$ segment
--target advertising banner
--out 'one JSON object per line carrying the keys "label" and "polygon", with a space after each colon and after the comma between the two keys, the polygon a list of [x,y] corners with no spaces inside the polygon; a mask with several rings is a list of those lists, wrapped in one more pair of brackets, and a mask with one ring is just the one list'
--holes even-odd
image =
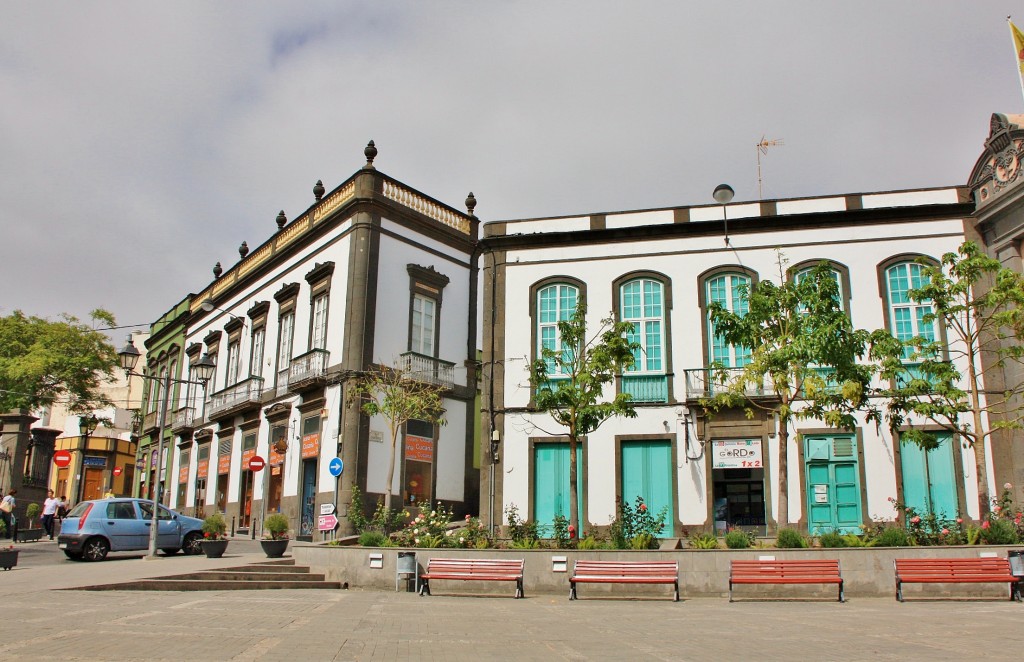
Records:
{"label": "advertising banner", "polygon": [[433,440],[426,438],[407,434],[405,441],[405,456],[407,460],[413,460],[427,462],[433,462]]}
{"label": "advertising banner", "polygon": [[301,458],[305,459],[318,457],[319,453],[319,432],[315,432],[313,433],[305,434],[302,438]]}
{"label": "advertising banner", "polygon": [[763,468],[761,440],[714,440],[712,444],[712,454],[713,468],[717,469],[724,468]]}

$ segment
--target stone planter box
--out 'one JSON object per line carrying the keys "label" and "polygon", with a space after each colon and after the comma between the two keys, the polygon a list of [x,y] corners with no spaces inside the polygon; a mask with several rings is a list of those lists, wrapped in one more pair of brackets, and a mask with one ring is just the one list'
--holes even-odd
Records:
{"label": "stone planter box", "polygon": [[[431,558],[525,559],[524,583],[527,596],[541,594],[569,594],[569,577],[576,559],[609,560],[674,560],[679,562],[679,584],[681,598],[708,597],[728,598],[729,561],[772,556],[778,559],[839,559],[847,597],[895,597],[894,558],[926,558],[977,557],[983,554],[994,554],[1005,559],[1010,550],[1021,546],[977,546],[876,548],[704,550],[681,549],[640,551],[626,550],[523,550],[427,549],[336,547],[319,544],[296,543],[290,551],[297,564],[310,566],[313,572],[325,573],[327,580],[346,582],[353,588],[395,591],[398,551],[415,551],[420,572]],[[741,586],[734,591],[736,599],[778,597],[835,601],[835,586],[804,585],[800,586]],[[935,597],[950,596],[1006,599],[1006,586],[999,584],[972,584],[968,585],[917,585],[904,587],[907,597]],[[588,585],[584,597],[633,596],[665,596],[664,586]],[[444,582],[443,593],[508,595],[508,587],[502,582]]]}
{"label": "stone planter box", "polygon": [[9,570],[17,565],[19,551],[17,550],[7,549],[9,550],[0,550],[0,569]]}

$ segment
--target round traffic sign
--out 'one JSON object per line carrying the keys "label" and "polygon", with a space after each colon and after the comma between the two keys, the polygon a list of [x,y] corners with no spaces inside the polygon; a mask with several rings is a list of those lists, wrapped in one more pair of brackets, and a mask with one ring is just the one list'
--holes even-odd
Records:
{"label": "round traffic sign", "polygon": [[113,475],[116,476],[120,476],[123,470],[121,466],[115,466],[113,470]]}
{"label": "round traffic sign", "polygon": [[335,457],[329,463],[329,470],[331,474],[336,477],[340,476],[343,471],[344,465],[343,461],[339,458]]}
{"label": "round traffic sign", "polygon": [[251,458],[249,462],[249,470],[256,472],[260,471],[264,468],[265,464],[264,459],[260,456],[256,455]]}
{"label": "round traffic sign", "polygon": [[64,468],[70,465],[72,457],[70,452],[66,450],[59,450],[54,453],[53,459],[54,463],[57,467]]}

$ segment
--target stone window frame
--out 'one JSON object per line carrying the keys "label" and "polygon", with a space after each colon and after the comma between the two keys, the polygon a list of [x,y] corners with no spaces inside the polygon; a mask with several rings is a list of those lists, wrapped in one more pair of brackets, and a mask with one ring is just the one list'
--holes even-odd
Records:
{"label": "stone window frame", "polygon": [[713,267],[699,274],[697,278],[698,298],[698,305],[701,312],[701,330],[703,367],[708,368],[711,362],[711,339],[710,330],[709,307],[707,293],[707,285],[709,281],[723,275],[742,275],[748,277],[750,281],[749,287],[753,289],[759,281],[759,276],[757,272],[740,264],[726,264]]}
{"label": "stone window frame", "polygon": [[443,291],[450,281],[449,277],[442,273],[438,272],[431,266],[425,267],[410,263],[407,267],[410,292],[408,306],[407,344],[407,351],[423,355],[413,347],[413,324],[415,300],[417,296],[432,300],[435,306],[433,336],[433,351],[429,358],[439,358],[440,354],[441,319],[443,300]]}
{"label": "stone window frame", "polygon": [[[663,354],[661,372],[651,372],[644,370],[631,371],[627,374],[646,375],[665,375],[667,386],[667,402],[673,402],[673,348],[671,314],[673,306],[673,288],[671,278],[660,272],[649,270],[636,270],[621,275],[612,282],[612,309],[615,320],[622,321],[621,306],[622,287],[634,281],[641,280],[648,280],[658,282],[662,288],[662,348]],[[622,374],[616,378],[616,391],[622,393]]]}
{"label": "stone window frame", "polygon": [[[307,340],[307,350],[320,349],[326,349],[330,304],[330,294],[335,264],[332,260],[322,263],[317,263],[304,277],[310,287],[309,301],[310,307],[309,326]],[[315,310],[317,301],[322,297],[324,301],[324,310],[322,323],[322,347],[314,347],[315,327],[316,321]]]}

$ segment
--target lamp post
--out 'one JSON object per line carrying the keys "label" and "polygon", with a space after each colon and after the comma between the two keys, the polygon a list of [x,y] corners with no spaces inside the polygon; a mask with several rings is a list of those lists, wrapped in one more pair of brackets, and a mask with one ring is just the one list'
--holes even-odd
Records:
{"label": "lamp post", "polygon": [[81,502],[84,498],[84,489],[85,453],[88,443],[89,438],[98,425],[98,420],[95,415],[79,416],[79,426],[81,436],[79,446],[79,466],[76,504]]}
{"label": "lamp post", "polygon": [[162,379],[133,371],[140,357],[140,353],[129,336],[125,347],[118,352],[121,366],[128,378],[133,375],[160,382],[160,389],[163,394],[158,423],[157,472],[153,489],[153,501],[148,558],[156,558],[159,520],[159,507],[162,497],[164,466],[163,455],[167,408],[172,384],[195,384],[204,388],[213,375],[216,363],[205,353],[200,360],[190,366],[196,377],[196,381],[177,379],[172,377],[168,371]]}
{"label": "lamp post", "polygon": [[717,202],[723,206],[724,241],[727,246],[729,243],[727,217],[727,210],[726,205],[734,198],[734,190],[727,184],[720,184],[713,190],[713,197]]}

